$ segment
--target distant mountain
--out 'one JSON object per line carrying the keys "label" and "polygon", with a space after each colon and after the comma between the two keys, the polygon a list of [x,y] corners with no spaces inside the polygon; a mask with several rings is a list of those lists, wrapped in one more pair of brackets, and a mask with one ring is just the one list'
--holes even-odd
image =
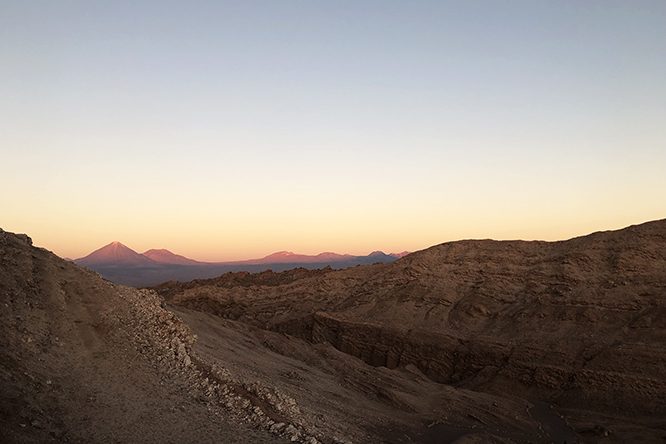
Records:
{"label": "distant mountain", "polygon": [[395,253],[390,253],[389,255],[395,258],[401,258],[405,256],[406,256],[412,252],[406,251],[401,251],[403,252]]}
{"label": "distant mountain", "polygon": [[356,256],[345,254],[339,254],[332,252],[325,252],[315,255],[309,255],[299,254],[287,251],[280,251],[264,257],[265,258],[242,261],[238,263],[259,264],[296,263],[306,263],[341,262],[354,259]]}
{"label": "distant mountain", "polygon": [[328,252],[312,255],[299,254],[288,251],[280,251],[261,258],[241,261],[209,263],[197,261],[164,249],[150,249],[141,254],[118,242],[113,242],[74,262],[93,269],[107,279],[116,283],[141,287],[173,280],[186,281],[197,279],[212,278],[228,272],[260,272],[268,270],[281,271],[297,268],[318,269],[328,267],[339,269],[360,265],[394,262],[398,257],[377,250],[366,256],[358,256]]}
{"label": "distant mountain", "polygon": [[81,258],[74,261],[78,264],[93,268],[96,266],[151,266],[156,265],[156,262],[145,256],[135,251],[119,242],[113,242]]}
{"label": "distant mountain", "polygon": [[146,257],[147,257],[155,262],[162,264],[196,265],[201,264],[203,263],[180,255],[175,254],[170,251],[166,249],[151,249],[141,254]]}
{"label": "distant mountain", "polygon": [[372,251],[368,256],[368,257],[375,258],[385,258],[392,257],[391,255],[387,254],[382,251]]}
{"label": "distant mountain", "polygon": [[314,255],[299,254],[288,251],[279,251],[263,258],[236,262],[234,263],[259,264],[331,264],[353,262],[361,264],[380,262],[391,262],[396,259],[405,256],[408,252],[386,254],[382,251],[374,251],[366,256],[357,256],[346,254],[340,254],[332,252],[325,252]]}

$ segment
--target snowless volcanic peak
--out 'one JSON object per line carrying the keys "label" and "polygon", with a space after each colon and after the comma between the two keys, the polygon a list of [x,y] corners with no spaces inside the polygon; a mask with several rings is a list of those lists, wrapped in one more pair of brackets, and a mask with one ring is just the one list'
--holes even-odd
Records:
{"label": "snowless volcanic peak", "polygon": [[351,258],[353,258],[354,257],[348,254],[340,254],[333,252],[322,252],[314,257],[320,260],[327,260],[331,261],[336,260],[341,260],[339,261],[347,260]]}
{"label": "snowless volcanic peak", "polygon": [[388,258],[393,257],[389,255],[380,250],[379,250],[371,252],[368,256],[370,258]]}
{"label": "snowless volcanic peak", "polygon": [[155,263],[151,259],[140,254],[119,242],[114,241],[84,257],[74,261],[83,265],[102,265],[106,264],[113,265],[150,265]]}
{"label": "snowless volcanic peak", "polygon": [[345,255],[332,252],[325,252],[313,255],[300,254],[288,251],[279,251],[260,259],[259,262],[264,263],[309,263],[345,261],[354,258],[354,256],[343,254]]}
{"label": "snowless volcanic peak", "polygon": [[312,258],[312,256],[303,255],[299,254],[289,251],[278,251],[267,256],[257,261],[259,263],[281,263],[302,262],[306,262]]}
{"label": "snowless volcanic peak", "polygon": [[297,255],[293,252],[289,251],[279,251],[274,253],[273,253],[265,257],[265,259],[272,258],[289,258]]}
{"label": "snowless volcanic peak", "polygon": [[200,262],[188,258],[181,255],[174,254],[174,253],[166,249],[150,249],[143,253],[143,256],[147,257],[152,260],[159,263],[163,264],[167,264],[190,265],[199,264]]}

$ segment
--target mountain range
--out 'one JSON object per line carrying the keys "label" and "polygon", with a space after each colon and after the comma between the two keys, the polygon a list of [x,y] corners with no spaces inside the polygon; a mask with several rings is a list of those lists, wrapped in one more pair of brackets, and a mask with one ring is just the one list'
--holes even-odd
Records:
{"label": "mountain range", "polygon": [[185,281],[195,279],[210,278],[228,272],[259,272],[267,270],[280,271],[301,267],[310,269],[329,267],[337,269],[366,264],[391,262],[410,253],[407,252],[387,254],[381,251],[375,251],[365,256],[359,256],[326,252],[313,255],[300,254],[288,251],[279,251],[258,259],[222,262],[208,262],[198,261],[174,253],[166,249],[152,249],[140,253],[119,242],[114,241],[96,250],[84,257],[73,260],[79,265],[85,266],[99,273],[104,277],[116,283],[140,287],[156,284],[171,280]]}

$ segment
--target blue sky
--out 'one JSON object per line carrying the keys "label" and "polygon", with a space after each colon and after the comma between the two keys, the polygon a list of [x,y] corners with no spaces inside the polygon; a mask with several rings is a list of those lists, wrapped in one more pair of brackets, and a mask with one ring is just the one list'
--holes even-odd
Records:
{"label": "blue sky", "polygon": [[46,246],[70,256],[115,239],[148,247],[166,246],[206,259],[241,258],[275,250],[364,252],[380,248],[391,250],[414,249],[461,237],[530,238],[556,239],[599,229],[612,228],[666,216],[666,26],[666,3],[641,1],[509,2],[362,2],[12,2],[0,1],[0,145],[7,165],[21,165],[0,176],[0,187],[13,191],[0,196],[3,228],[29,232]]}

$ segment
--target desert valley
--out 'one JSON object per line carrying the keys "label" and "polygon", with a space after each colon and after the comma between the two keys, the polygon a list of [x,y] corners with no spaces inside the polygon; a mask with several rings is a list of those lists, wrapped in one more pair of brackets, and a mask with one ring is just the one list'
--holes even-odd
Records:
{"label": "desert valley", "polygon": [[34,246],[27,235],[0,233],[0,293],[2,297],[2,437],[5,442],[291,442],[316,443],[381,442],[409,443],[470,442],[660,442],[666,438],[666,298],[666,219],[614,231],[600,232],[560,242],[470,240],[440,244],[387,263],[360,265],[339,270],[295,268],[279,272],[228,272],[214,278],[185,282],[169,281],[152,288],[131,288],[111,282],[92,271]]}

